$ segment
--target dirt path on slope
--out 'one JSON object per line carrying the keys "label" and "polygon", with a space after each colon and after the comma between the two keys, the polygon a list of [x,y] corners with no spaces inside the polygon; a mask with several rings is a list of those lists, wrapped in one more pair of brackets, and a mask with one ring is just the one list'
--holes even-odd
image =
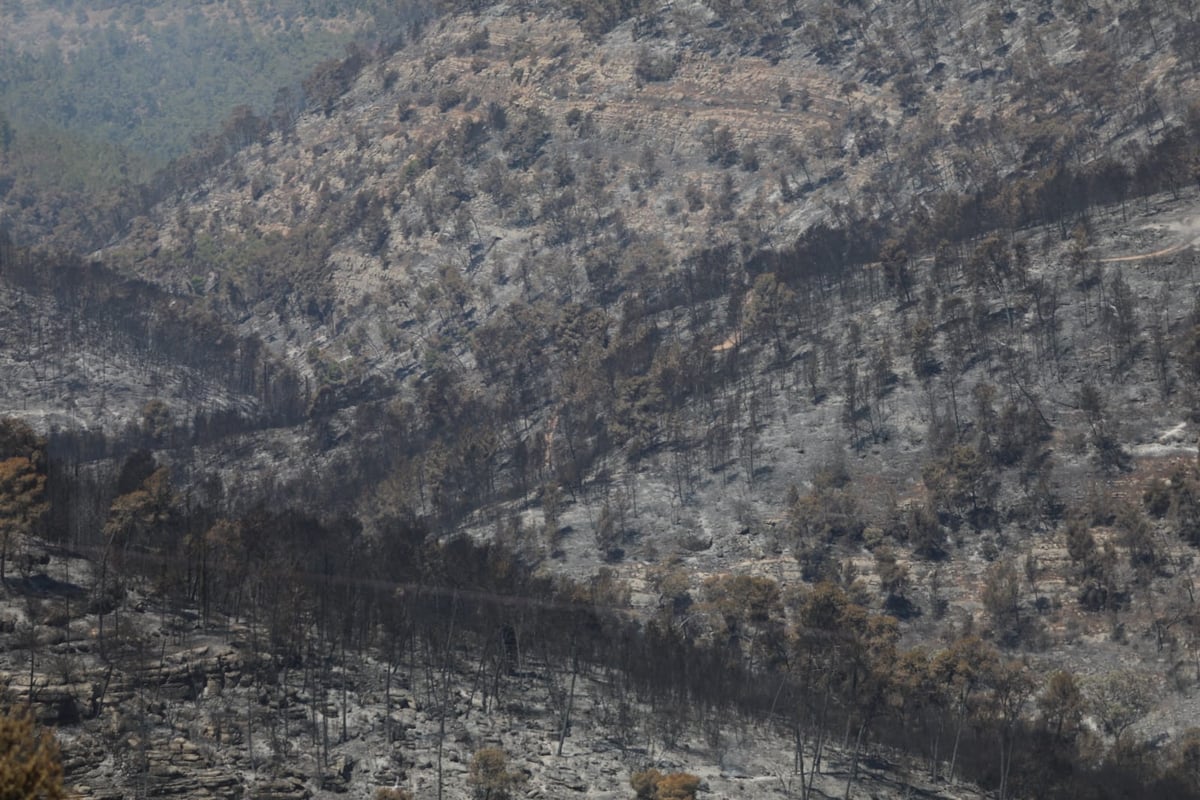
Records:
{"label": "dirt path on slope", "polygon": [[1182,235],[1184,240],[1175,244],[1152,252],[1110,257],[1098,259],[1102,263],[1109,263],[1130,262],[1168,256],[1195,246],[1200,246],[1200,217],[1187,217],[1174,222],[1144,226],[1153,229],[1164,229]]}
{"label": "dirt path on slope", "polygon": [[1183,250],[1196,244],[1196,242],[1186,242],[1152,252],[1104,258],[1098,259],[1102,263],[1109,263],[1126,262],[1142,260],[1170,255]]}

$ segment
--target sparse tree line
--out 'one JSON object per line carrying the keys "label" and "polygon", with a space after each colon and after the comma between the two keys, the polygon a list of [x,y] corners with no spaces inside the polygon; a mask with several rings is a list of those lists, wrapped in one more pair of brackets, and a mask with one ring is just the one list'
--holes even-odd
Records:
{"label": "sparse tree line", "polygon": [[[346,668],[362,653],[371,652],[432,714],[453,715],[451,684],[467,677],[485,713],[525,690],[522,676],[535,676],[568,736],[575,677],[596,678],[608,723],[625,747],[675,743],[691,731],[703,731],[715,748],[731,725],[771,725],[793,736],[797,796],[810,797],[816,774],[828,774],[831,743],[841,748],[838,772],[850,788],[867,753],[889,759],[900,769],[946,781],[972,780],[1005,797],[1185,797],[1200,793],[1194,761],[1200,733],[1189,732],[1158,753],[1129,732],[1165,689],[1135,672],[1085,677],[1062,671],[1041,676],[1030,662],[1006,655],[977,635],[965,631],[943,646],[902,647],[896,617],[873,609],[863,586],[847,568],[811,583],[786,587],[766,577],[716,576],[693,590],[661,574],[661,611],[651,619],[637,621],[627,613],[628,590],[605,571],[583,584],[536,574],[523,558],[501,543],[440,536],[416,518],[394,519],[372,538],[352,519],[322,522],[300,513],[260,510],[233,518],[179,495],[166,470],[144,454],[126,462],[108,492],[112,499],[98,528],[67,543],[76,548],[96,543],[97,577],[85,610],[98,616],[99,654],[114,664],[146,656],[131,626],[122,623],[124,593],[135,584],[171,612],[195,608],[208,631],[236,624],[250,640],[245,669],[273,678],[264,685],[284,699],[297,687],[336,711],[290,723],[267,709],[247,709],[246,729],[269,737],[278,725],[296,725],[288,736],[328,758],[328,747],[346,737]],[[42,527],[57,515],[45,505],[43,483],[4,484],[0,520],[13,553],[35,533],[61,538],[66,532]],[[23,457],[35,476],[57,471],[40,439],[18,422],[4,423],[4,464]],[[471,770],[480,792],[517,786],[496,754],[484,754]],[[673,797],[660,787],[691,786],[686,780],[647,773],[633,783],[639,797]],[[984,599],[998,618],[1006,601]]]}
{"label": "sparse tree line", "polygon": [[[159,421],[155,434],[138,446],[159,446],[186,441],[194,434],[204,440],[222,429],[246,430],[257,425],[293,425],[306,418],[316,401],[317,387],[272,353],[257,336],[240,334],[227,322],[198,303],[174,296],[146,281],[123,277],[101,264],[70,255],[27,250],[0,239],[0,277],[31,309],[24,319],[27,346],[40,348],[36,355],[40,384],[50,385],[70,352],[93,350],[101,360],[120,354],[151,375],[181,368],[195,373],[194,398],[214,391],[253,398],[257,411],[222,410],[217,402],[195,408],[194,420]],[[322,400],[328,410],[346,402],[333,397]]]}

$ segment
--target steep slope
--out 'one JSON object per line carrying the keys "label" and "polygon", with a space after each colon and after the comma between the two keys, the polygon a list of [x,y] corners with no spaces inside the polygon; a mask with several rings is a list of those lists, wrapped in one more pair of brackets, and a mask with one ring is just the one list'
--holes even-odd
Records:
{"label": "steep slope", "polygon": [[[1185,7],[1014,4],[757,4],[645,8],[548,4],[452,9],[396,50],[357,51],[305,81],[306,112],[269,119],[241,111],[133,203],[114,208],[126,234],[94,254],[111,271],[136,278],[146,334],[131,337],[127,352],[166,352],[163,389],[127,389],[121,413],[104,417],[96,404],[71,410],[82,422],[125,429],[119,456],[89,467],[98,487],[87,512],[61,507],[56,533],[105,553],[121,499],[138,487],[112,488],[148,455],[171,468],[184,500],[169,503],[187,524],[142,523],[132,539],[152,557],[187,543],[183,560],[167,562],[198,575],[210,552],[261,566],[308,561],[304,601],[348,619],[386,615],[387,599],[338,594],[362,570],[428,568],[423,550],[390,554],[395,538],[416,524],[431,548],[460,533],[505,547],[497,577],[463,562],[413,576],[413,584],[446,578],[457,591],[502,578],[509,558],[542,577],[621,585],[618,617],[708,655],[715,683],[743,669],[757,687],[798,685],[792,723],[800,754],[821,750],[805,737],[839,726],[852,763],[860,741],[907,741],[913,729],[930,736],[909,744],[935,775],[969,718],[976,734],[971,774],[1003,795],[1014,758],[1068,797],[1084,767],[1112,771],[1109,790],[1181,773],[1200,676],[1191,655],[1199,632],[1191,590],[1199,477],[1195,468],[1200,313],[1195,306],[1200,131],[1192,13]],[[268,672],[335,657],[325,610],[297,624],[300,655],[281,644]],[[172,348],[150,347],[158,320],[177,314],[210,321],[222,347],[205,359],[205,330],[198,324],[187,341],[203,366]],[[290,607],[258,575],[229,569],[224,603],[257,597],[256,613]],[[207,404],[231,412],[203,437],[188,380],[219,382]],[[489,646],[508,636],[484,625],[465,653],[482,665]],[[37,415],[64,413],[66,404],[41,379]],[[176,603],[207,603],[207,578],[188,581]],[[27,390],[15,384],[6,403],[31,417]],[[320,525],[272,518],[282,508],[319,517]],[[156,418],[181,421],[172,437],[151,436]],[[81,393],[115,384],[106,374],[83,376]],[[439,628],[412,637],[436,653]],[[1112,701],[1113,686],[1138,689],[1136,698]],[[272,545],[230,542],[252,530]],[[388,641],[362,631],[365,648]]]}
{"label": "steep slope", "polygon": [[[504,654],[469,647],[470,623],[451,652],[438,656],[438,673],[402,645],[387,657],[352,653],[330,662],[324,675],[278,665],[250,623],[223,617],[201,631],[192,616],[157,607],[154,593],[130,584],[128,603],[108,624],[107,638],[94,637],[99,618],[85,603],[99,576],[97,563],[60,548],[33,543],[28,553],[39,562],[34,575],[8,583],[12,595],[0,604],[0,677],[14,696],[27,697],[39,722],[58,727],[69,790],[78,797],[173,796],[228,798],[372,797],[380,789],[395,787],[423,796],[470,797],[476,786],[469,767],[477,751],[503,751],[519,797],[630,798],[630,775],[652,764],[664,772],[687,771],[702,779],[703,795],[760,798],[796,796],[803,779],[792,772],[793,746],[786,733],[760,721],[726,716],[701,730],[678,716],[701,716],[698,706],[664,713],[662,700],[650,701],[622,683],[619,674],[588,665],[576,676],[546,650],[506,664]],[[980,798],[980,790],[966,782],[932,781],[896,761],[891,750],[880,747],[856,779],[861,791],[889,799],[910,790],[941,798]],[[850,757],[840,746],[826,745],[824,771],[814,777],[813,789],[830,796],[844,790]],[[570,690],[569,731],[563,731],[563,709]],[[487,681],[479,682],[479,664],[488,668]]]}
{"label": "steep slope", "polygon": [[[255,309],[257,323],[316,342],[329,358],[364,370],[388,372],[412,363],[408,353],[454,316],[469,311],[480,321],[513,302],[553,296],[555,300],[608,308],[619,294],[636,292],[655,308],[717,297],[767,267],[760,254],[785,249],[817,223],[855,230],[849,241],[822,242],[834,263],[799,268],[836,269],[845,261],[875,259],[885,233],[896,232],[910,249],[953,239],[964,225],[1015,224],[1071,213],[1079,200],[1059,196],[1075,162],[1099,199],[1116,199],[1163,175],[1120,173],[1189,111],[1196,77],[1169,46],[1155,47],[1114,18],[1014,11],[997,18],[946,5],[926,18],[900,9],[842,10],[829,21],[815,10],[778,10],[763,37],[771,46],[741,47],[743,17],[727,20],[701,7],[630,21],[595,40],[568,18],[532,10],[521,19],[503,10],[446,17],[420,41],[381,61],[349,65],[358,75],[345,96],[332,94],[352,76],[340,71],[329,87],[315,77],[310,88],[324,112],[303,117],[284,133],[270,133],[257,118],[230,120],[228,138],[244,149],[194,192],[158,208],[109,258],[126,260],[180,293],[202,292],[232,316]],[[1151,17],[1153,42],[1178,40],[1170,19]],[[1136,64],[1115,84],[1103,80],[1116,65],[1114,50]],[[978,207],[946,214],[947,195]],[[1065,93],[1038,94],[1037,87],[1061,79]],[[847,38],[828,42],[818,36],[827,24]],[[414,319],[421,324],[415,333],[391,330]],[[987,34],[1002,44],[992,52],[979,39]]]}
{"label": "steep slope", "polygon": [[[596,37],[551,8],[449,15],[413,44],[373,62],[357,57],[307,83],[318,109],[281,131],[253,116],[230,120],[222,139],[237,154],[194,178],[196,187],[133,222],[130,236],[103,257],[235,320],[310,378],[314,397],[378,381],[372,395],[397,397],[396,413],[442,441],[454,409],[476,408],[500,427],[485,445],[489,471],[540,462],[538,471],[502,481],[518,491],[545,482],[545,466],[571,485],[614,443],[632,457],[665,444],[654,416],[666,406],[637,376],[656,367],[668,407],[679,407],[703,388],[731,344],[769,342],[777,360],[799,351],[825,362],[825,384],[842,382],[823,320],[839,325],[827,303],[832,290],[855,304],[889,286],[907,302],[921,294],[911,253],[940,251],[942,267],[966,261],[966,238],[1046,220],[1069,232],[1092,201],[1122,201],[1131,193],[1182,186],[1180,171],[1195,163],[1191,107],[1196,77],[1184,62],[1187,19],[1133,10],[1108,18],[1085,8],[1018,8],[996,15],[948,3],[919,16],[897,9],[779,7],[754,14],[695,8],[633,18]],[[478,505],[457,488],[443,512]],[[574,456],[527,455],[563,441]],[[886,337],[894,354],[902,350],[903,320]],[[1011,287],[972,281],[973,290],[1009,292]],[[881,272],[852,266],[886,257]],[[681,369],[698,379],[694,388],[672,376]],[[938,295],[957,289],[933,275]],[[1065,84],[1063,93],[1040,90],[1054,80]],[[614,391],[598,406],[597,385]],[[767,272],[777,280],[749,290]],[[1122,64],[1123,81],[1105,81]]]}

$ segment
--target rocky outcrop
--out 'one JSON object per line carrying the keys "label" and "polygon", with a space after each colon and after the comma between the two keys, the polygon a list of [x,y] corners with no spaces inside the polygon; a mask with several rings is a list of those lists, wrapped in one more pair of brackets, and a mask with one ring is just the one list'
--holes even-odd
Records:
{"label": "rocky outcrop", "polygon": [[293,775],[288,775],[261,781],[254,786],[248,796],[250,800],[306,800],[313,795],[301,777]]}

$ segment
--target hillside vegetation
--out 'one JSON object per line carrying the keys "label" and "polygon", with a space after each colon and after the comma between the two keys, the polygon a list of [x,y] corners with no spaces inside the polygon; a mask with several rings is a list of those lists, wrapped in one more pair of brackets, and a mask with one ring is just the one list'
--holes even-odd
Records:
{"label": "hillside vegetation", "polygon": [[[85,580],[55,573],[52,592],[9,581],[10,596],[39,599],[22,656],[34,672],[51,626],[87,633],[79,664],[149,664],[145,638],[190,620],[187,634],[239,642],[249,704],[303,709],[292,720],[307,738],[266,748],[250,734],[271,712],[230,709],[247,738],[224,744],[211,710],[123,723],[160,742],[208,724],[214,770],[244,768],[322,790],[357,735],[395,742],[410,789],[443,791],[447,738],[459,756],[499,744],[520,714],[487,698],[540,703],[560,753],[571,732],[577,679],[594,724],[580,741],[610,738],[633,769],[696,770],[725,758],[728,720],[739,720],[792,762],[769,782],[738,784],[756,796],[817,796],[833,772],[851,795],[878,765],[910,789],[1009,796],[1109,797],[1194,795],[1200,620],[1194,598],[1200,408],[1200,85],[1195,10],[1185,3],[807,3],[461,5],[412,12],[387,37],[321,61],[271,110],[248,101],[149,181],[49,206],[3,196],[17,235],[0,250],[8,409],[35,426],[10,421],[5,552],[45,552],[44,539],[93,557]],[[405,690],[424,698],[409,746],[392,737],[392,674],[408,658]],[[490,753],[469,774],[503,792],[548,780],[549,760],[523,778]],[[656,764],[649,740],[702,754]],[[609,765],[565,780],[612,788]],[[335,17],[302,31],[348,30],[352,21]],[[121,627],[139,604],[162,617]],[[491,726],[471,728],[477,693]],[[210,8],[203,25],[233,24]]]}
{"label": "hillside vegetation", "polygon": [[168,161],[188,151],[197,140],[214,132],[236,107],[262,114],[289,114],[301,107],[300,80],[317,64],[358,47],[372,48],[430,12],[415,4],[356,3],[353,10],[290,0],[265,3],[231,2],[181,3],[177,2],[99,3],[11,0],[0,7],[5,23],[0,35],[0,191],[9,220],[0,220],[27,241],[52,233],[69,246],[94,246],[113,231],[96,227],[106,222],[94,207],[106,205],[105,193],[128,197]]}

